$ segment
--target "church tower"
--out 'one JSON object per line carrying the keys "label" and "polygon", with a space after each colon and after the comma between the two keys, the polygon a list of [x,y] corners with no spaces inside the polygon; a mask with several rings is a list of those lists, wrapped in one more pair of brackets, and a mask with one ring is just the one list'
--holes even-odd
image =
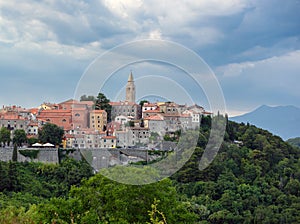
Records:
{"label": "church tower", "polygon": [[128,78],[128,81],[126,87],[126,101],[135,103],[135,86],[133,77],[132,72],[131,72]]}

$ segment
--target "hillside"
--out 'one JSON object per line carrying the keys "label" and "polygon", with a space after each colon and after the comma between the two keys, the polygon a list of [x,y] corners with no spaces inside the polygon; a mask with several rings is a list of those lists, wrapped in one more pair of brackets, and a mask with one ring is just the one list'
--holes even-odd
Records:
{"label": "hillside", "polygon": [[[257,223],[300,223],[300,149],[292,146],[285,142],[280,138],[267,131],[254,126],[227,121],[225,140],[214,161],[203,172],[198,169],[200,159],[203,154],[210,132],[211,118],[204,118],[202,122],[197,146],[192,156],[184,166],[171,177],[155,183],[146,185],[126,185],[112,181],[98,174],[91,177],[72,187],[68,194],[49,197],[41,197],[40,192],[29,188],[25,191],[16,188],[13,194],[8,188],[0,194],[0,223],[133,223]],[[30,172],[35,176],[41,190],[49,184],[43,180],[49,178],[49,172]],[[70,161],[58,167],[47,167],[51,174],[60,172],[69,167]],[[136,167],[131,167],[128,174],[120,167],[116,167],[124,175],[128,175],[134,178],[136,174],[140,175],[142,171],[137,171]],[[60,182],[53,181],[50,188],[57,189],[62,187]],[[24,172],[19,171],[15,179],[24,180]],[[72,179],[72,174],[75,170],[71,169],[67,176],[61,175],[62,180],[67,177]],[[7,172],[11,173],[9,164],[1,163]],[[28,164],[20,163],[24,170],[28,169]],[[235,144],[233,140],[238,140],[241,144]],[[145,173],[151,168],[145,166]],[[23,192],[28,195],[22,196]]]}
{"label": "hillside", "polygon": [[290,138],[300,137],[300,108],[292,106],[282,106],[272,107],[264,105],[253,111],[240,116],[232,117],[229,119],[233,121],[248,123],[255,125],[258,127],[268,130],[273,133],[281,137],[286,140]]}

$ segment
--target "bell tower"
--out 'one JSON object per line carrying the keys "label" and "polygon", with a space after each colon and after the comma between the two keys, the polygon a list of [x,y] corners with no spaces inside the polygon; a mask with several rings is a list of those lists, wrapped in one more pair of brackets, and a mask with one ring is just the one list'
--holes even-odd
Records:
{"label": "bell tower", "polygon": [[135,103],[135,86],[133,77],[132,72],[131,72],[128,78],[128,81],[126,87],[126,100],[127,102],[131,102]]}

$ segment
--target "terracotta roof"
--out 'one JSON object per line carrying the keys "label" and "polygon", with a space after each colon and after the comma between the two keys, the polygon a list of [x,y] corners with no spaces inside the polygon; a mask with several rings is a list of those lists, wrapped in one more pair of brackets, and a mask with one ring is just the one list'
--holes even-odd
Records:
{"label": "terracotta roof", "polygon": [[32,108],[28,110],[33,114],[38,114],[36,113],[40,110],[37,108]]}
{"label": "terracotta roof", "polygon": [[159,110],[145,110],[147,111],[143,111],[143,113],[163,113]]}
{"label": "terracotta roof", "polygon": [[104,136],[101,138],[106,139],[116,139],[116,136]]}
{"label": "terracotta roof", "polygon": [[30,126],[38,126],[38,122],[34,122],[32,121],[27,125]]}
{"label": "terracotta roof", "polygon": [[201,113],[205,114],[210,115],[214,113],[205,111]]}
{"label": "terracotta roof", "polygon": [[163,121],[164,120],[163,117],[162,117],[158,115],[153,115],[151,116],[150,116],[146,118],[143,119],[146,120],[154,120]]}
{"label": "terracotta roof", "polygon": [[39,113],[71,113],[71,110],[56,109],[51,109],[53,110],[43,110]]}
{"label": "terracotta roof", "polygon": [[67,138],[74,138],[74,134],[65,134],[64,136]]}
{"label": "terracotta roof", "polygon": [[1,119],[6,120],[25,120],[25,118],[20,116],[16,114],[4,114]]}

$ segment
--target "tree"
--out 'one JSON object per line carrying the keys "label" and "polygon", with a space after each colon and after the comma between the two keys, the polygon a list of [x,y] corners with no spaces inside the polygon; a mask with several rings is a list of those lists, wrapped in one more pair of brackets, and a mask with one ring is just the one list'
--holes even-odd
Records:
{"label": "tree", "polygon": [[18,153],[17,146],[15,143],[14,145],[12,157],[12,160],[13,162],[17,162],[18,155],[16,154]]}
{"label": "tree", "polygon": [[20,146],[27,141],[27,139],[25,131],[22,129],[18,129],[14,131],[13,143],[17,145],[18,146]]}
{"label": "tree", "polygon": [[62,138],[64,133],[64,130],[56,125],[54,124],[48,123],[44,125],[41,131],[39,131],[39,140],[44,143],[48,142],[53,144],[58,145],[62,142]]}
{"label": "tree", "polygon": [[90,95],[89,96],[85,95],[83,95],[80,97],[80,101],[94,101],[95,103],[96,98],[95,97]]}
{"label": "tree", "polygon": [[32,137],[34,138],[28,138],[27,141],[29,145],[31,145],[39,142],[39,139]]}
{"label": "tree", "polygon": [[139,104],[142,108],[144,104],[144,103],[148,103],[150,102],[146,100],[142,100],[142,102],[141,100]]}
{"label": "tree", "polygon": [[0,161],[0,192],[1,192],[7,188],[8,186],[9,177],[8,176],[8,164],[4,162]]}
{"label": "tree", "polygon": [[99,93],[95,102],[95,110],[105,110],[107,113],[108,122],[111,121],[111,114],[112,106],[110,105],[110,101],[103,93]]}
{"label": "tree", "polygon": [[4,145],[6,144],[10,145],[9,144],[11,140],[10,136],[10,132],[7,128],[3,127],[0,129],[0,142],[4,144]]}

